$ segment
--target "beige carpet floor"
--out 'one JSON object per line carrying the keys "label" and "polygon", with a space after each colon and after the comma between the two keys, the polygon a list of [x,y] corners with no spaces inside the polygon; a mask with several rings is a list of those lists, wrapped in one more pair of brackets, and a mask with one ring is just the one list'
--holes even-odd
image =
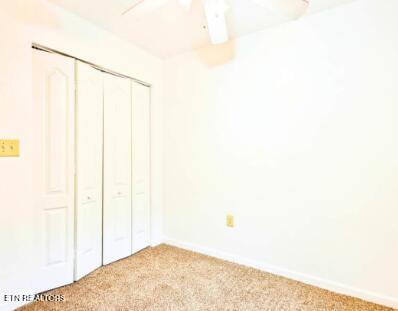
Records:
{"label": "beige carpet floor", "polygon": [[210,257],[166,245],[161,245],[154,248],[149,248],[135,255],[99,269],[74,284],[53,290],[48,294],[61,294],[65,296],[65,302],[34,302],[19,310],[108,310],[170,310],[174,311],[181,310],[273,310],[345,310],[349,311],[362,310],[393,310],[357,299],[337,294],[281,277]]}

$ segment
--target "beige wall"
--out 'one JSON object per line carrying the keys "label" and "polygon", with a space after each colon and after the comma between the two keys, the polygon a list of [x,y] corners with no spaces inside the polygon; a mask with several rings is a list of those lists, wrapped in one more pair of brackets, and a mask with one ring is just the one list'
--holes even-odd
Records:
{"label": "beige wall", "polygon": [[[398,83],[398,20],[396,16],[398,2],[393,0],[362,0],[247,36],[218,49],[212,48],[186,53],[168,60],[165,65],[165,92],[167,102],[164,111],[164,196],[164,226],[166,241],[255,266],[314,284],[379,302],[398,306],[398,207]],[[226,213],[235,215],[236,228],[225,228]]]}
{"label": "beige wall", "polygon": [[1,158],[0,163],[0,211],[0,294],[26,293],[31,286],[30,276],[33,269],[32,263],[37,254],[35,249],[36,235],[36,226],[32,221],[34,214],[31,186],[35,180],[32,174],[32,149],[33,149],[31,132],[32,124],[31,113],[33,108],[32,95],[32,55],[31,46],[33,42],[59,50],[125,74],[135,77],[152,84],[152,161],[152,222],[153,226],[152,237],[155,244],[161,240],[161,172],[161,128],[162,72],[162,62],[158,59],[113,35],[94,26],[80,18],[66,12],[43,1],[29,0],[31,1],[19,0],[15,1],[2,1],[0,8],[0,138],[19,138],[21,145],[21,156],[17,158]]}

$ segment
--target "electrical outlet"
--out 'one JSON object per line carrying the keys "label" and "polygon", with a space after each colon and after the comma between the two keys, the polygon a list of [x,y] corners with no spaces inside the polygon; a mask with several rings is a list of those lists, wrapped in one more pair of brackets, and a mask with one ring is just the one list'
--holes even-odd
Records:
{"label": "electrical outlet", "polygon": [[234,227],[234,216],[232,215],[227,215],[226,218],[226,223],[227,227],[232,227],[230,228]]}
{"label": "electrical outlet", "polygon": [[18,157],[19,155],[19,140],[0,140],[0,157]]}

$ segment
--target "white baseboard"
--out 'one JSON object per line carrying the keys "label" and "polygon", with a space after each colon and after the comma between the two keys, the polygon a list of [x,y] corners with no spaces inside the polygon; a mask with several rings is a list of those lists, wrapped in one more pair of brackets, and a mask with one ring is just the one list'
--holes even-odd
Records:
{"label": "white baseboard", "polygon": [[165,237],[164,239],[164,243],[181,248],[207,255],[232,262],[257,269],[266,272],[281,276],[298,281],[344,295],[355,297],[363,300],[390,307],[394,308],[398,308],[398,299],[363,290],[335,282],[305,274],[293,271],[265,263],[217,250],[172,239]]}

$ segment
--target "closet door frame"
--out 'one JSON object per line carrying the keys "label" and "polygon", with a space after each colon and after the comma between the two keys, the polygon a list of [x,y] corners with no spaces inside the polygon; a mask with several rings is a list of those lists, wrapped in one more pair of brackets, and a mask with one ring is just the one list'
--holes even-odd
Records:
{"label": "closet door frame", "polygon": [[[130,117],[132,123],[132,112],[133,108],[132,95],[132,83],[138,83],[148,87],[149,96],[148,137],[149,141],[148,166],[148,196],[149,219],[148,240],[150,245],[152,229],[151,226],[152,218],[151,214],[152,210],[151,205],[151,184],[150,180],[151,174],[151,135],[150,131],[151,125],[151,85],[142,81],[136,79],[113,71],[59,51],[34,43],[32,45],[32,53],[48,53],[67,60],[74,63],[73,67],[74,73],[70,81],[73,86],[73,91],[70,95],[73,103],[68,109],[70,109],[68,120],[72,125],[69,130],[70,132],[70,138],[75,141],[72,143],[68,142],[68,147],[73,160],[68,162],[68,168],[71,174],[72,182],[68,181],[68,186],[73,193],[69,194],[73,197],[71,198],[72,205],[68,209],[67,215],[68,219],[67,222],[68,232],[66,256],[68,263],[68,277],[64,281],[60,281],[58,277],[53,277],[53,281],[51,286],[47,286],[38,282],[34,284],[34,291],[39,292],[67,284],[72,283],[75,277],[75,269],[77,254],[77,249],[76,236],[77,232],[75,223],[76,219],[77,204],[76,179],[76,153],[75,144],[77,144],[76,115],[77,96],[76,92],[77,82],[77,62],[81,62],[85,64],[89,65],[102,72],[102,75],[110,75],[121,78],[129,79],[130,89]],[[104,196],[105,155],[104,145],[105,133],[105,104],[103,101],[103,159],[102,168],[103,186],[102,190]],[[130,190],[131,213],[129,219],[132,228],[132,212],[133,164],[130,163],[131,168],[130,173]],[[102,235],[102,264],[106,264],[114,260],[108,261],[104,259],[104,220],[103,218]],[[131,228],[130,235],[130,244],[129,242],[130,252],[124,258],[132,254],[133,229]],[[36,122],[33,134],[37,136],[38,131],[36,127],[43,125]],[[33,275],[37,275],[37,279],[43,278],[40,271],[35,271]],[[104,197],[102,202],[103,206],[102,211],[104,217],[105,206]],[[132,146],[130,146],[130,161],[133,162],[132,155]],[[35,161],[40,160],[40,155],[33,155]],[[41,185],[35,185],[33,190],[37,192]],[[36,206],[41,203],[38,197],[35,202]],[[132,124],[130,127],[130,135],[132,135]],[[39,168],[35,167],[35,172],[38,172]],[[37,215],[38,223],[41,216]],[[33,82],[35,86],[36,75]],[[38,235],[38,242],[39,242],[40,238]],[[103,84],[103,92],[105,86]],[[37,111],[33,116],[37,115]]]}

